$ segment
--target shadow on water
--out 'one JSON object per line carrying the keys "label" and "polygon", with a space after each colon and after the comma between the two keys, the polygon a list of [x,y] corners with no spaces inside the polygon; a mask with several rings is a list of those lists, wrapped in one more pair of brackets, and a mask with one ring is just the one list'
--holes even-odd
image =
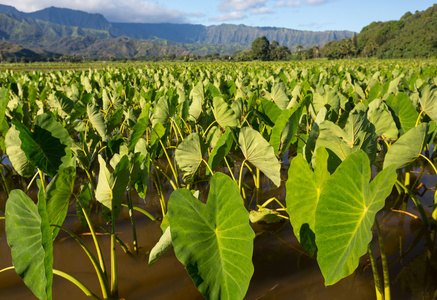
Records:
{"label": "shadow on water", "polygon": [[[324,287],[324,280],[314,257],[310,257],[300,245],[295,237],[288,221],[275,224],[253,224],[256,234],[253,259],[255,270],[248,292],[245,299],[352,299],[375,299],[372,269],[367,255],[363,256],[355,273],[331,287]],[[434,249],[435,240],[429,240],[430,232],[420,221],[412,216],[392,210],[393,204],[400,210],[405,210],[416,216],[420,215],[410,200],[391,196],[387,201],[387,206],[378,215],[383,234],[390,268],[392,299],[430,299],[429,291],[437,289],[437,281],[435,251],[429,252],[428,249]],[[126,254],[118,247],[119,295],[128,300],[142,299],[203,299],[194,286],[183,266],[176,258],[172,249],[163,255],[150,269],[147,264],[149,251],[159,239],[161,234],[159,222],[153,222],[136,212],[137,233],[141,252],[135,257]],[[100,295],[100,288],[92,265],[78,243],[61,231],[54,244],[54,268],[71,274],[83,282],[96,294]],[[36,299],[13,270],[0,274],[0,299]],[[55,276],[54,280],[53,299],[88,299],[81,291],[68,281]],[[285,197],[284,183],[280,188],[276,188],[265,181],[263,190],[256,194],[248,194],[248,199],[252,199],[252,207],[274,196],[284,201]],[[124,209],[116,227],[119,237],[127,245],[132,246],[132,235],[128,212]],[[150,188],[146,205],[138,196],[133,204],[149,211],[156,217],[160,217],[158,195]],[[94,249],[91,237],[75,216],[68,216],[64,225],[79,234],[89,248]],[[0,221],[0,268],[11,266],[10,252],[4,232],[4,221]],[[431,214],[435,189],[428,189],[419,198],[427,213]],[[108,265],[110,240],[109,236],[101,235],[100,240]],[[434,186],[437,179],[437,175],[425,175],[422,181],[427,186]],[[375,238],[372,242],[378,266],[381,266],[378,243]],[[166,188],[166,200],[171,192],[171,188]],[[2,208],[6,198],[1,194]],[[93,220],[101,222],[97,214]],[[68,213],[75,214],[74,206]],[[252,179],[247,175],[248,186]],[[208,190],[205,184],[204,191]]]}

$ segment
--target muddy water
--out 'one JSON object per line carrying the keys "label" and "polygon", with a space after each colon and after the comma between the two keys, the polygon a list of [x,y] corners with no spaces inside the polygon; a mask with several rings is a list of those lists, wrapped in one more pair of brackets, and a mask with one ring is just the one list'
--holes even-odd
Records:
{"label": "muddy water", "polygon": [[[371,268],[367,256],[362,257],[359,267],[355,273],[331,287],[325,287],[323,278],[315,259],[307,255],[295,238],[288,222],[276,224],[257,224],[253,226],[257,234],[254,244],[254,254],[253,259],[255,270],[246,299],[352,299],[374,299],[375,295]],[[390,210],[391,206],[418,216],[420,215],[410,200],[392,196],[387,201],[387,207],[378,214],[390,266],[390,278],[392,286],[392,299],[430,299],[428,291],[437,290],[437,280],[436,267],[435,251],[426,251],[435,247],[434,242],[428,238],[430,234],[420,221],[408,215]],[[160,236],[159,222],[153,222],[136,212],[137,232],[141,249],[139,254],[134,257],[127,255],[118,247],[119,296],[126,299],[203,299],[192,283],[184,268],[177,260],[171,249],[150,268],[147,266],[148,252],[158,240]],[[54,244],[54,268],[69,273],[83,282],[97,295],[101,295],[99,285],[93,268],[86,255],[76,242],[61,232]],[[0,274],[0,299],[36,299],[12,270]],[[80,290],[66,280],[55,276],[54,280],[53,299],[88,299]],[[127,245],[132,246],[131,228],[127,212],[124,211],[116,227],[119,236]],[[4,233],[4,221],[0,221],[0,269],[11,265],[10,253]],[[90,248],[94,249],[93,243],[85,228],[81,227],[75,217],[68,216],[64,225],[80,235]],[[273,196],[284,199],[285,191],[283,187],[278,189],[267,188],[261,195],[247,195],[261,202]],[[419,199],[429,214],[432,210],[434,191],[421,188]],[[147,206],[138,198],[136,205],[146,209],[158,217],[159,213],[156,196],[152,192]],[[109,269],[109,237],[104,235],[99,237]],[[437,175],[426,175],[422,181],[427,187],[434,187],[437,179]],[[379,248],[375,239],[372,244],[380,268]]]}

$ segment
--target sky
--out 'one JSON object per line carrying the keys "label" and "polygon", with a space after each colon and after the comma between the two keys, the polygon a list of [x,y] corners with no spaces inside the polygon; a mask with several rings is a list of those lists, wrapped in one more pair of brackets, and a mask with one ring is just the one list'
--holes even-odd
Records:
{"label": "sky", "polygon": [[10,5],[24,12],[31,12],[51,6],[81,10],[91,13],[99,13],[105,16],[109,21],[114,22],[163,23],[186,23],[207,25],[232,24],[243,24],[249,26],[262,26],[281,27],[300,30],[322,31],[327,30],[348,30],[358,32],[365,26],[374,21],[381,21],[398,20],[407,12],[422,11],[433,5],[435,1],[425,0],[272,0],[168,0],[162,1],[154,0],[19,0],[0,0],[0,4]]}

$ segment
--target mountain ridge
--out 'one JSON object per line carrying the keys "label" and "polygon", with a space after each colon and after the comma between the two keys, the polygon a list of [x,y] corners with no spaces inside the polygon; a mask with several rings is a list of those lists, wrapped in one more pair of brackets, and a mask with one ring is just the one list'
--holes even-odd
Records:
{"label": "mountain ridge", "polygon": [[8,13],[35,20],[39,20],[59,25],[97,30],[107,31],[110,38],[124,36],[135,39],[146,40],[151,40],[155,38],[168,40],[177,43],[222,45],[237,44],[248,46],[257,38],[264,35],[270,40],[277,40],[281,45],[288,46],[295,46],[299,44],[304,46],[319,45],[324,44],[332,40],[336,40],[344,38],[351,37],[354,33],[350,31],[306,31],[291,29],[280,27],[255,27],[243,25],[238,25],[226,24],[205,26],[198,24],[149,23],[111,23],[102,14],[88,13],[83,11],[64,8],[50,7],[37,11],[29,13],[21,12],[12,6],[4,5],[0,5],[0,12]]}

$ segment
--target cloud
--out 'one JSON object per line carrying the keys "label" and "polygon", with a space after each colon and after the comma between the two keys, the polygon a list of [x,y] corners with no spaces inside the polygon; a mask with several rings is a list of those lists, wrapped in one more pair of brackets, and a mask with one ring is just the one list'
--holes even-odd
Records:
{"label": "cloud", "polygon": [[219,17],[212,18],[209,20],[214,21],[221,22],[235,20],[240,20],[245,18],[246,17],[243,13],[235,11],[232,12],[218,16]]}
{"label": "cloud", "polygon": [[221,4],[219,6],[220,11],[231,11],[229,10],[236,11],[241,11],[259,7],[264,5],[267,1],[268,0],[221,0]]}
{"label": "cloud", "polygon": [[278,1],[280,2],[276,2],[275,6],[278,7],[300,7],[301,5],[301,1]]}
{"label": "cloud", "polygon": [[310,6],[319,6],[325,4],[329,2],[329,0],[309,0],[301,1],[297,0],[297,1],[290,0],[286,1],[282,0],[275,3],[276,8],[277,7],[296,7],[294,8],[300,7],[305,5]]}
{"label": "cloud", "polygon": [[100,13],[106,17],[109,21],[116,22],[132,22],[155,23],[161,22],[180,23],[188,23],[187,15],[192,16],[182,11],[166,7],[165,5],[150,1],[140,0],[125,0],[123,1],[115,0],[41,0],[37,1],[33,0],[23,0],[19,1],[3,0],[2,4],[14,6],[19,10],[26,12],[31,12],[52,6],[80,10],[92,13]]}
{"label": "cloud", "polygon": [[266,7],[259,7],[261,8],[256,8],[251,10],[250,12],[252,15],[263,14],[271,14],[276,12]]}

